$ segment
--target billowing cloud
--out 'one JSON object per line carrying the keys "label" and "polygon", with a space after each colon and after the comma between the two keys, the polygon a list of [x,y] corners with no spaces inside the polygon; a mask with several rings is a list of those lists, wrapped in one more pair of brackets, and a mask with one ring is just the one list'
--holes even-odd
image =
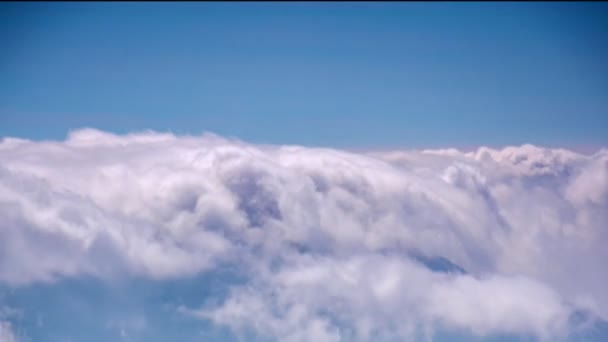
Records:
{"label": "billowing cloud", "polygon": [[608,320],[608,273],[603,262],[608,259],[608,150],[601,150],[592,155],[526,145],[498,150],[483,148],[467,153],[455,150],[377,152],[364,154],[316,148],[253,145],[212,135],[182,137],[152,132],[117,135],[90,129],[72,132],[64,142],[38,142],[6,138],[0,145],[0,283],[17,286],[83,276],[106,278],[133,276],[159,280],[189,277],[231,265],[247,280],[231,286],[227,296],[198,307],[184,308],[188,314],[226,326],[238,334],[248,334],[286,341],[307,341],[432,339],[437,329],[461,329],[477,336],[516,334],[546,339],[562,338],[594,320]]}

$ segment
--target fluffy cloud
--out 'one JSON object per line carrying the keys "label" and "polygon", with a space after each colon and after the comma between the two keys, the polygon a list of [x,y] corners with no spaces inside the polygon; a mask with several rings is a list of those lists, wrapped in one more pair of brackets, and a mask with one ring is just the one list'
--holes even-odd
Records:
{"label": "fluffy cloud", "polygon": [[432,338],[436,328],[463,329],[479,336],[504,333],[530,335],[545,339],[562,338],[577,328],[571,318],[582,313],[587,320],[608,319],[608,273],[602,263],[608,258],[608,151],[602,150],[589,156],[558,149],[546,149],[528,145],[497,150],[482,148],[468,154],[457,150],[403,151],[359,154],[336,150],[293,146],[257,146],[212,135],[180,137],[152,132],[118,135],[87,129],[73,132],[64,142],[37,142],[6,138],[0,145],[0,283],[16,286],[86,275],[103,278],[130,275],[159,279],[186,277],[234,264],[248,281],[232,288],[228,296],[213,304],[185,309],[196,316],[228,326],[236,332],[292,341],[377,340]]}
{"label": "fluffy cloud", "polygon": [[521,277],[493,276],[478,278],[472,276],[435,273],[403,258],[370,254],[354,256],[346,259],[320,257],[316,258],[303,258],[275,273],[258,279],[259,283],[236,289],[223,306],[209,310],[197,310],[195,314],[241,331],[250,325],[259,331],[286,341],[390,340],[415,339],[424,331],[430,338],[435,325],[469,329],[476,335],[483,336],[493,333],[531,333],[542,338],[554,338],[566,330],[568,315],[571,309],[555,291],[540,283]]}

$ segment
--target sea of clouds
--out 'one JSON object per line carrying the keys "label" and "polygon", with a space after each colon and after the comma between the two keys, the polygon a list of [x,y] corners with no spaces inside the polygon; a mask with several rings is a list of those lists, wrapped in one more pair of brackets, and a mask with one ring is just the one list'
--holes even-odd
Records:
{"label": "sea of clouds", "polygon": [[[510,334],[544,340],[565,339],[608,318],[608,149],[589,155],[525,145],[497,150],[483,147],[467,153],[453,149],[356,153],[331,149],[251,144],[214,135],[184,136],[152,132],[117,135],[92,129],[72,131],[65,141],[32,141],[5,137],[0,144],[0,284],[13,288],[87,276],[106,282],[126,277],[139,277],[152,281],[187,278],[231,266],[244,280],[226,284],[227,294],[197,307],[181,306],[179,312],[226,328],[244,339],[253,335],[279,341],[352,341],[433,340],[439,329],[458,329],[479,337]],[[0,311],[0,341],[16,341],[9,321]]]}

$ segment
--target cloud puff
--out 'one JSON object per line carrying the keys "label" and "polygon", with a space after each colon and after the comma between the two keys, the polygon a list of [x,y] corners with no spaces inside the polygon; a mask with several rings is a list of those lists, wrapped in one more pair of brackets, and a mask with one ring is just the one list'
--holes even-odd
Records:
{"label": "cloud puff", "polygon": [[73,131],[64,142],[36,142],[6,137],[0,146],[0,282],[14,286],[87,275],[103,278],[130,275],[159,279],[187,277],[230,264],[237,265],[248,281],[233,288],[229,295],[213,305],[186,309],[198,317],[231,327],[235,332],[256,334],[282,340],[370,340],[432,337],[436,328],[463,329],[479,336],[505,333],[531,335],[546,339],[564,337],[575,328],[572,317],[582,313],[589,319],[608,319],[608,274],[603,264],[608,257],[608,150],[589,155],[528,145],[497,150],[483,148],[467,153],[456,150],[400,151],[359,154],[336,150],[293,146],[257,146],[208,134],[197,137],[145,132],[120,136],[91,129]]}
{"label": "cloud puff", "polygon": [[[13,328],[13,324],[11,323],[10,319],[14,318],[20,314],[19,311],[7,306],[0,306],[0,341],[7,342],[15,342],[19,341],[15,333]],[[0,297],[0,300],[4,299]]]}
{"label": "cloud puff", "polygon": [[236,289],[223,306],[209,310],[198,310],[195,314],[241,331],[251,325],[261,332],[285,341],[392,340],[413,339],[437,325],[469,329],[476,335],[483,336],[493,333],[532,333],[542,338],[553,338],[564,332],[571,309],[556,292],[544,285],[526,278],[494,275],[480,278],[466,275],[437,274],[403,258],[370,254],[344,258],[302,258],[279,271],[257,279],[259,283]]}
{"label": "cloud puff", "polygon": [[10,322],[2,321],[0,321],[0,341],[9,342],[16,342],[18,341],[12,330],[12,327]]}

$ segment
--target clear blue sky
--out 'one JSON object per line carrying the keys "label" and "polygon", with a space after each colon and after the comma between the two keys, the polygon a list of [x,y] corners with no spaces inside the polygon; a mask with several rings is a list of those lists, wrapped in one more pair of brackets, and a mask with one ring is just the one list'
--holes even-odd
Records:
{"label": "clear blue sky", "polygon": [[568,146],[608,145],[608,3],[135,3],[1,3],[0,14],[0,136],[15,136],[36,139],[62,139],[70,129],[87,126],[121,133],[145,129],[196,134],[209,131],[254,142],[289,143],[343,147],[382,147],[492,145],[529,143]]}

